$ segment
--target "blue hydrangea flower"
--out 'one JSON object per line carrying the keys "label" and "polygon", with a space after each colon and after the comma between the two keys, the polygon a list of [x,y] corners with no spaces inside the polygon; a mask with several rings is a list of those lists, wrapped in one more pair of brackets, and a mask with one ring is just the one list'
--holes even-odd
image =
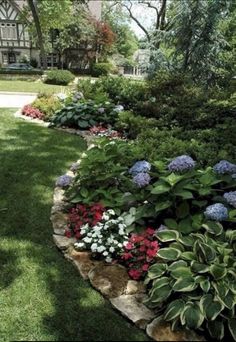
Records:
{"label": "blue hydrangea flower", "polygon": [[227,219],[228,217],[228,211],[226,207],[221,203],[218,203],[211,205],[207,207],[205,212],[204,213],[205,217],[210,220],[218,221],[222,221]]}
{"label": "blue hydrangea flower", "polygon": [[236,173],[236,165],[227,161],[228,160],[221,160],[220,162],[215,165],[214,165],[213,169],[216,173],[221,174],[232,174]]}
{"label": "blue hydrangea flower", "polygon": [[151,164],[148,162],[144,160],[143,161],[139,161],[134,164],[129,170],[129,173],[133,175],[134,176],[138,174],[138,173],[142,173],[145,172],[143,173],[150,171],[151,167]]}
{"label": "blue hydrangea flower", "polygon": [[76,172],[77,171],[79,167],[79,163],[73,163],[70,168],[71,171]]}
{"label": "blue hydrangea flower", "polygon": [[56,182],[56,186],[62,187],[66,187],[70,185],[72,181],[73,178],[71,176],[64,174],[66,175],[63,175],[59,177],[58,178]]}
{"label": "blue hydrangea flower", "polygon": [[142,172],[140,173],[139,173],[133,177],[133,180],[134,184],[141,188],[142,187],[143,187],[147,186],[150,182],[151,178],[148,173]]}
{"label": "blue hydrangea flower", "polygon": [[168,166],[169,171],[174,172],[182,172],[187,171],[193,169],[196,163],[191,157],[186,155],[182,155],[177,157],[170,162]]}
{"label": "blue hydrangea flower", "polygon": [[226,201],[235,208],[236,208],[236,191],[230,191],[232,192],[225,193],[224,196],[223,196]]}

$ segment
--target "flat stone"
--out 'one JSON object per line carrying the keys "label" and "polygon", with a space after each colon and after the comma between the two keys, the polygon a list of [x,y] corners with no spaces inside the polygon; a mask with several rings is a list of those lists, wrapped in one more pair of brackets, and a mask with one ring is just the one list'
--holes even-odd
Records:
{"label": "flat stone", "polygon": [[129,282],[129,277],[126,270],[123,266],[119,265],[115,265],[99,264],[92,270],[88,273],[88,277],[92,285],[105,296],[109,298],[119,297],[123,294],[127,286],[128,280]]}
{"label": "flat stone", "polygon": [[64,203],[64,198],[65,190],[61,189],[63,188],[57,187],[54,189],[54,193],[53,200],[54,205],[61,205],[59,204]]}
{"label": "flat stone", "polygon": [[50,216],[52,217],[50,218],[53,226],[54,233],[60,235],[64,235],[65,231],[67,227],[68,221],[68,215],[64,213],[59,211],[60,212],[56,212]]}
{"label": "flat stone", "polygon": [[146,331],[148,336],[155,340],[156,341],[205,341],[205,337],[197,335],[194,331],[187,330],[185,329],[176,331],[172,331],[171,329],[171,325],[169,323],[165,322],[159,318],[156,318],[148,325]]}
{"label": "flat stone", "polygon": [[141,329],[145,329],[149,321],[155,317],[155,314],[145,306],[142,302],[143,296],[133,295],[122,295],[118,297],[110,299],[111,304],[125,316]]}
{"label": "flat stone", "polygon": [[88,279],[88,273],[96,267],[99,263],[103,263],[103,262],[92,260],[91,256],[91,252],[85,251],[76,251],[74,248],[70,248],[68,252],[68,255],[70,259],[76,267],[78,270],[83,279]]}
{"label": "flat stone", "polygon": [[127,284],[127,286],[124,293],[127,295],[139,294],[144,293],[146,292],[145,287],[143,283],[144,282],[140,282],[133,280],[129,280]]}
{"label": "flat stone", "polygon": [[75,177],[75,176],[74,172],[69,170],[69,171],[66,172],[67,175],[73,178]]}
{"label": "flat stone", "polygon": [[68,238],[64,236],[59,235],[55,235],[54,233],[53,238],[53,239],[55,243],[59,249],[64,250],[68,248],[76,242],[76,239],[74,238]]}
{"label": "flat stone", "polygon": [[67,203],[63,202],[60,204],[56,204],[52,206],[51,211],[51,215],[53,215],[59,212],[61,212],[65,210],[66,204]]}

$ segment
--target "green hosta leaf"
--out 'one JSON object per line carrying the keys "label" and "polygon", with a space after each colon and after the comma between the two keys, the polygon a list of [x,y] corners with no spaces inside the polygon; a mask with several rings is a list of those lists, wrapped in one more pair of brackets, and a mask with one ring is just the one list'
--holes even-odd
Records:
{"label": "green hosta leaf", "polygon": [[190,292],[194,290],[197,286],[197,285],[193,276],[187,276],[183,278],[182,277],[175,282],[173,286],[173,290],[175,291],[182,292]]}
{"label": "green hosta leaf", "polygon": [[176,300],[175,300],[168,305],[166,311],[165,309],[164,319],[167,321],[171,321],[180,315],[185,305],[185,302],[183,300],[179,299],[178,299]]}
{"label": "green hosta leaf", "polygon": [[158,251],[157,255],[158,257],[168,260],[174,260],[178,259],[178,258],[181,254],[182,253],[178,250],[173,248],[162,248]]}
{"label": "green hosta leaf", "polygon": [[207,279],[206,279],[202,281],[201,280],[200,285],[201,289],[206,293],[210,290],[211,286],[211,284],[209,280]]}
{"label": "green hosta leaf", "polygon": [[151,291],[150,295],[150,299],[152,303],[159,303],[165,301],[170,295],[172,291],[171,286],[168,284],[164,284],[164,283],[161,285],[156,283],[155,286]]}
{"label": "green hosta leaf", "polygon": [[178,218],[183,218],[187,216],[188,216],[190,209],[188,202],[185,201],[179,205],[176,210],[176,214]]}
{"label": "green hosta leaf", "polygon": [[232,318],[228,320],[228,327],[231,334],[234,340],[236,341],[236,319],[234,318]]}
{"label": "green hosta leaf", "polygon": [[164,231],[160,231],[156,233],[157,238],[162,242],[166,242],[175,241],[179,238],[179,234],[178,231],[172,230],[166,230]]}
{"label": "green hosta leaf", "polygon": [[202,225],[202,227],[206,229],[209,233],[216,235],[220,235],[222,233],[223,229],[222,225],[218,222],[212,222],[214,221],[209,222],[209,220],[207,223]]}
{"label": "green hosta leaf", "polygon": [[152,195],[153,194],[157,194],[156,195],[165,193],[170,191],[170,186],[167,184],[160,184],[156,186],[151,190]]}
{"label": "green hosta leaf", "polygon": [[155,212],[159,212],[164,210],[170,207],[172,204],[170,201],[165,201],[163,202],[158,202],[155,206]]}
{"label": "green hosta leaf", "polygon": [[179,260],[174,262],[168,267],[169,272],[170,271],[172,271],[179,267],[186,267],[188,266],[187,262],[186,262],[182,260]]}
{"label": "green hosta leaf", "polygon": [[203,263],[206,262],[211,262],[215,259],[216,255],[216,253],[214,249],[205,243],[204,243],[200,241],[196,241],[193,248],[194,252],[198,255],[198,257]]}
{"label": "green hosta leaf", "polygon": [[218,300],[226,307],[231,310],[235,304],[235,295],[230,291],[228,291],[227,295],[223,297],[218,295],[217,296]]}
{"label": "green hosta leaf", "polygon": [[184,245],[188,247],[192,247],[194,243],[194,241],[195,241],[193,237],[189,235],[190,236],[180,236],[178,240],[179,241]]}
{"label": "green hosta leaf", "polygon": [[213,321],[207,322],[207,327],[210,334],[212,338],[219,340],[222,340],[224,336],[224,323],[222,321],[218,321],[217,320]]}
{"label": "green hosta leaf", "polygon": [[148,276],[150,279],[154,279],[157,278],[161,276],[165,273],[167,269],[167,265],[162,263],[157,263],[153,265],[149,268],[148,275]]}
{"label": "green hosta leaf", "polygon": [[205,318],[208,320],[214,321],[216,318],[224,308],[224,307],[220,302],[216,301],[213,300],[213,296],[211,294],[207,294],[203,296],[200,301],[200,305],[201,309],[204,314]]}
{"label": "green hosta leaf", "polygon": [[204,196],[211,194],[212,190],[209,186],[209,188],[205,187],[198,190],[199,194],[199,195]]}
{"label": "green hosta leaf", "polygon": [[205,273],[209,271],[209,265],[204,264],[196,262],[197,261],[192,261],[191,264],[191,268],[193,272],[198,273]]}
{"label": "green hosta leaf", "polygon": [[178,225],[178,229],[181,233],[186,234],[188,234],[192,232],[193,231],[191,218],[188,217],[188,218],[181,220]]}
{"label": "green hosta leaf", "polygon": [[180,316],[182,325],[186,325],[189,329],[198,329],[202,324],[204,320],[204,316],[200,309],[199,305],[196,303],[189,303],[185,305],[185,307]]}
{"label": "green hosta leaf", "polygon": [[195,253],[191,252],[184,252],[181,254],[181,258],[185,260],[197,260],[197,257]]}
{"label": "green hosta leaf", "polygon": [[213,277],[217,280],[224,278],[227,273],[227,269],[223,266],[219,265],[211,265],[209,269],[211,274],[212,274]]}
{"label": "green hosta leaf", "polygon": [[151,291],[151,292],[156,288],[158,288],[166,285],[170,283],[170,279],[167,277],[162,277],[153,281],[153,287]]}
{"label": "green hosta leaf", "polygon": [[179,250],[180,252],[184,252],[185,250],[184,246],[180,243],[178,242],[172,242],[169,246],[169,247]]}
{"label": "green hosta leaf", "polygon": [[165,218],[164,223],[168,228],[174,229],[178,229],[178,225],[176,221],[173,219],[166,219]]}
{"label": "green hosta leaf", "polygon": [[171,276],[176,279],[178,279],[182,277],[182,278],[185,277],[192,276],[192,273],[190,268],[188,267],[178,267],[171,272]]}
{"label": "green hosta leaf", "polygon": [[221,280],[216,282],[212,281],[212,285],[214,288],[216,292],[220,298],[224,298],[228,293],[229,289],[226,285],[224,281]]}

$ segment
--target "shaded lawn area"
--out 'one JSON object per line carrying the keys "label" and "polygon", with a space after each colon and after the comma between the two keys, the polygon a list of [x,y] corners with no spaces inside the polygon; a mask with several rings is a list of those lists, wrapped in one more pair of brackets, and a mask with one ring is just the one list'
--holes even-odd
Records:
{"label": "shaded lawn area", "polygon": [[0,109],[0,144],[1,148],[0,161],[0,297],[0,341],[7,341],[11,340],[64,341],[147,341],[147,337],[113,310],[109,303],[85,281],[81,279],[76,269],[65,259],[52,242],[52,228],[49,220],[54,184],[57,177],[65,172],[72,162],[78,159],[81,151],[85,150],[85,143],[79,137],[43,128],[31,123],[27,123],[12,116],[13,110]]}
{"label": "shaded lawn area", "polygon": [[30,81],[12,80],[0,80],[0,91],[15,92],[29,92],[36,93],[41,92],[49,94],[63,92],[67,89],[70,87],[66,86],[62,86],[56,85],[45,84],[41,82]]}

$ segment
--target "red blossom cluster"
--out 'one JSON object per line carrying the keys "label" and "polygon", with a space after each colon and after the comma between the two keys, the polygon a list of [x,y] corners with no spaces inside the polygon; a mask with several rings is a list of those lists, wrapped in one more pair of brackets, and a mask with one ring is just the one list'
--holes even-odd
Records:
{"label": "red blossom cluster", "polygon": [[99,126],[94,126],[90,128],[90,132],[95,135],[97,135],[101,134],[111,138],[120,138],[123,136],[120,133],[114,130],[109,129],[102,126],[97,125]]}
{"label": "red blossom cluster", "polygon": [[68,238],[72,236],[75,236],[78,240],[81,236],[80,233],[80,229],[83,225],[88,224],[92,227],[96,225],[97,223],[101,221],[105,209],[101,204],[97,203],[93,205],[86,205],[78,204],[74,207],[70,209],[69,214],[69,219],[68,228],[65,232],[65,234]]}
{"label": "red blossom cluster", "polygon": [[43,120],[44,118],[44,114],[37,109],[32,107],[31,105],[25,105],[22,110],[22,114],[30,117],[36,119],[36,118],[39,119]]}
{"label": "red blossom cluster", "polygon": [[138,280],[145,275],[151,265],[155,260],[158,251],[160,247],[157,240],[156,241],[154,236],[155,230],[152,228],[148,228],[141,234],[132,234],[128,242],[125,246],[125,251],[121,257],[128,269],[129,276],[133,279]]}

